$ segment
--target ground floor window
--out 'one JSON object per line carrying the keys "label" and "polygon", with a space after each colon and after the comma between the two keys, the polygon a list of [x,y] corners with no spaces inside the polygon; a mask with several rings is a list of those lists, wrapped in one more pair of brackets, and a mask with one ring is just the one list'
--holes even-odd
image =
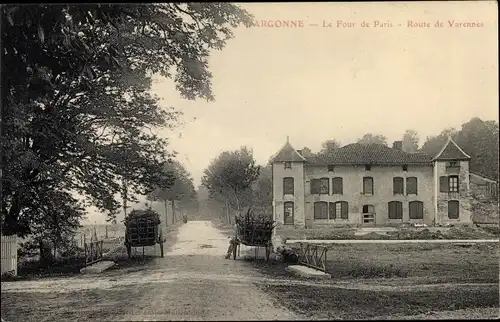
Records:
{"label": "ground floor window", "polygon": [[451,219],[459,219],[459,201],[453,200],[449,201],[448,202],[448,218]]}
{"label": "ground floor window", "polygon": [[285,202],[284,205],[284,224],[294,224],[294,203],[292,202]]}
{"label": "ground floor window", "polygon": [[348,202],[344,201],[337,202],[314,202],[314,219],[348,219]]}
{"label": "ground floor window", "polygon": [[409,218],[412,219],[423,219],[423,202],[419,201],[411,201],[413,202],[409,202]]}
{"label": "ground floor window", "polygon": [[328,203],[326,202],[315,202],[314,205],[314,219],[328,219]]}
{"label": "ground floor window", "polygon": [[402,202],[396,201],[392,201],[388,203],[388,213],[389,219],[402,219],[403,215]]}

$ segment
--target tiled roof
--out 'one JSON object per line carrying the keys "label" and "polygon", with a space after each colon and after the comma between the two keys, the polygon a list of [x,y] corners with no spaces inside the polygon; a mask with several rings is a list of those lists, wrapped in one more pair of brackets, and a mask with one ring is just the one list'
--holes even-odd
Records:
{"label": "tiled roof", "polygon": [[423,153],[407,153],[398,149],[390,148],[381,144],[367,144],[353,143],[337,149],[328,155],[323,156],[311,157],[306,158],[308,163],[317,164],[375,164],[388,164],[431,164],[431,158]]}
{"label": "tiled roof", "polygon": [[289,161],[296,162],[302,162],[307,160],[301,155],[293,148],[289,142],[286,142],[286,143],[276,155],[272,158],[272,162],[285,162]]}
{"label": "tiled roof", "polygon": [[443,147],[441,150],[433,160],[469,160],[470,156],[465,153],[450,137],[447,142]]}

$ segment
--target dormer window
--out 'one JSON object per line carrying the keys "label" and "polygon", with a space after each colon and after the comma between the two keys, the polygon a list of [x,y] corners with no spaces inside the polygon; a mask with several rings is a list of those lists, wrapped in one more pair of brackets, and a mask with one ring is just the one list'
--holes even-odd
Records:
{"label": "dormer window", "polygon": [[292,167],[292,165],[290,161],[286,161],[288,162],[284,162],[284,168],[287,169],[291,169]]}
{"label": "dormer window", "polygon": [[334,170],[334,166],[332,165],[328,165],[328,172],[333,172]]}
{"label": "dormer window", "polygon": [[371,165],[367,164],[365,166],[365,170],[367,171],[371,171]]}

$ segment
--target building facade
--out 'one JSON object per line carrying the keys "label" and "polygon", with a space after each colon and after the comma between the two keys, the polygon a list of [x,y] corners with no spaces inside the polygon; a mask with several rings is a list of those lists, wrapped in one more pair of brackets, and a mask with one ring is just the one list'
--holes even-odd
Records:
{"label": "building facade", "polygon": [[401,141],[395,141],[392,148],[378,144],[351,144],[335,150],[328,155],[311,157],[302,155],[301,151],[295,150],[288,141],[272,159],[273,177],[273,217],[278,227],[283,226],[302,228],[312,228],[324,226],[352,225],[367,226],[387,226],[405,223],[423,223],[430,225],[451,223],[472,224],[472,217],[470,203],[470,187],[469,156],[450,138],[438,154],[433,158],[421,153],[409,153],[402,151]]}

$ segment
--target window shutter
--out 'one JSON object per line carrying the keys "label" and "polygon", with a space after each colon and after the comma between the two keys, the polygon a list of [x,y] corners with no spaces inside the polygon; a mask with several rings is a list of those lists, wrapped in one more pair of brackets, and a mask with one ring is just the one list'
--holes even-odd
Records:
{"label": "window shutter", "polygon": [[336,219],[336,214],[335,203],[331,202],[329,204],[329,219]]}
{"label": "window shutter", "polygon": [[449,190],[448,183],[448,177],[446,176],[441,176],[440,179],[440,192],[446,192],[446,194]]}
{"label": "window shutter", "polygon": [[341,219],[348,219],[348,203],[346,202],[342,202],[341,205]]}

